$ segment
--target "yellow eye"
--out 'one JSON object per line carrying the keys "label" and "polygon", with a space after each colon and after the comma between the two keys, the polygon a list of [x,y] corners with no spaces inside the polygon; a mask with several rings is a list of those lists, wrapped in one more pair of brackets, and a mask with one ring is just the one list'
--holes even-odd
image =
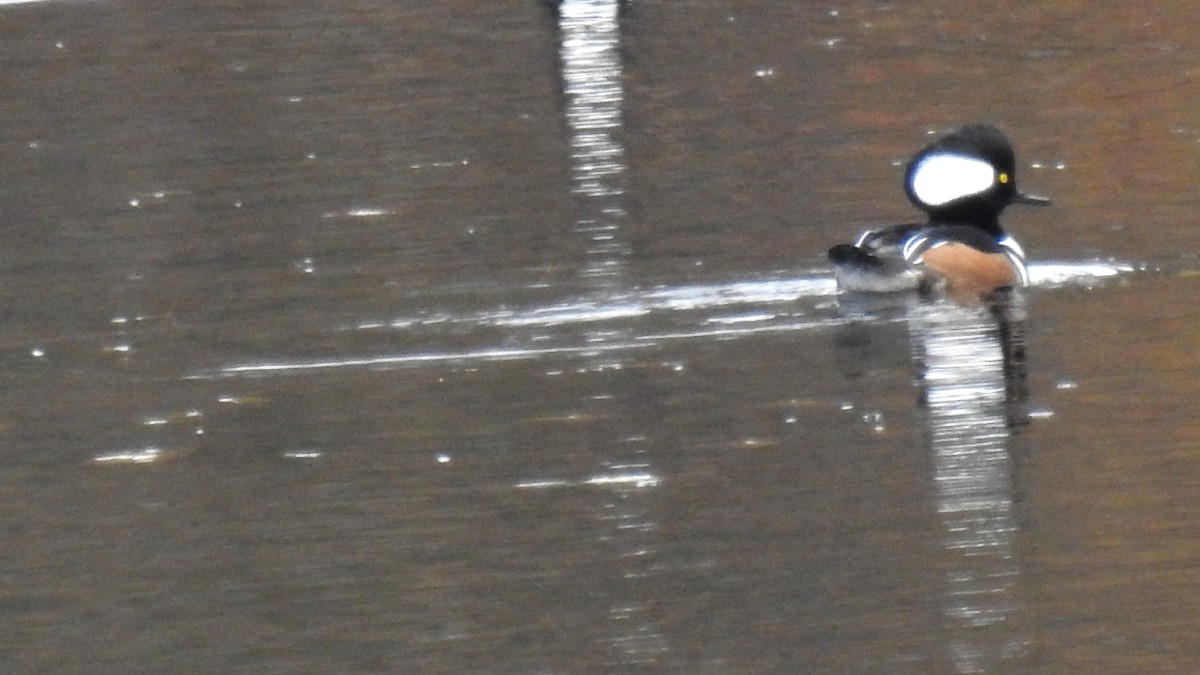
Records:
{"label": "yellow eye", "polygon": [[1000,173],[998,177],[999,183],[1003,184],[1007,184],[1009,181],[1009,175],[1006,173]]}

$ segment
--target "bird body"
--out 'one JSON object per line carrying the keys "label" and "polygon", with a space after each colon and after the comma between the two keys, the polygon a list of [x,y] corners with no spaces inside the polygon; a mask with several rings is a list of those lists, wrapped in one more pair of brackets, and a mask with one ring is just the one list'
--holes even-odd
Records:
{"label": "bird body", "polygon": [[915,154],[906,166],[904,190],[910,201],[927,215],[927,221],[889,226],[864,232],[851,244],[838,244],[827,252],[841,290],[872,293],[939,289],[958,299],[981,299],[1002,288],[1027,285],[1028,277],[1023,248],[1000,226],[999,215],[1010,203],[1049,205],[1048,199],[1018,191],[1015,178],[1015,154],[1005,134],[990,125],[968,125],[942,137]]}

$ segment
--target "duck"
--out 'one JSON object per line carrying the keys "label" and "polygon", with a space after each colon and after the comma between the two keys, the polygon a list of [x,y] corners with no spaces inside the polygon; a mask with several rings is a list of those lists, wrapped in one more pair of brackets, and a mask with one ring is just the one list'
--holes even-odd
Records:
{"label": "duck", "polygon": [[925,214],[927,220],[887,226],[862,232],[853,242],[835,245],[827,252],[840,291],[859,293],[890,293],[916,291],[926,294],[942,294],[961,301],[984,300],[1001,290],[1022,287],[1030,282],[1022,246],[1002,228],[999,216],[1010,204],[1049,206],[1051,199],[1017,189],[1015,152],[1009,138],[997,127],[987,124],[969,124],[944,135],[916,153],[905,166],[904,191],[910,202]]}

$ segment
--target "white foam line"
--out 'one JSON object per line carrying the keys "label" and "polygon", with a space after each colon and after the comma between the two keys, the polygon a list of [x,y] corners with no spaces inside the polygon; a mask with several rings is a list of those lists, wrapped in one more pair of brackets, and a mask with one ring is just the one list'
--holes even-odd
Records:
{"label": "white foam line", "polygon": [[497,361],[530,359],[559,355],[588,355],[653,347],[664,341],[699,338],[734,338],[769,332],[787,332],[836,324],[842,321],[841,317],[809,321],[789,322],[785,324],[746,326],[734,328],[725,327],[638,336],[618,342],[594,344],[576,347],[516,348],[481,349],[474,351],[403,354],[376,357],[299,361],[264,362],[223,367],[213,374],[193,374],[187,379],[208,379],[212,377],[313,371],[341,368],[363,368],[412,365],[459,361]]}
{"label": "white foam line", "polygon": [[543,489],[552,488],[571,487],[578,484],[571,481],[556,479],[540,479],[538,480],[523,481],[515,484],[514,487],[521,489]]}
{"label": "white foam line", "polygon": [[664,288],[647,292],[642,296],[652,308],[682,310],[725,306],[734,304],[775,303],[789,302],[806,297],[822,297],[834,295],[837,291],[836,281],[830,276],[813,276],[790,279],[733,282],[725,284],[702,285]]}
{"label": "white foam line", "polygon": [[601,486],[609,486],[613,485],[620,486],[626,485],[639,488],[656,487],[661,483],[661,479],[656,475],[648,472],[632,473],[601,475],[592,476],[585,481],[586,485]]}
{"label": "white foam line", "polygon": [[394,215],[394,211],[381,208],[369,207],[362,207],[360,208],[354,208],[343,211],[326,212],[322,214],[322,218],[338,218],[342,217],[353,218],[369,218],[390,215]]}
{"label": "white foam line", "polygon": [[[459,316],[443,315],[408,320],[398,319],[388,323],[361,323],[358,328],[389,326],[399,328],[419,325],[470,323],[507,326],[542,326],[583,323],[640,317],[656,310],[692,310],[742,304],[783,303],[806,297],[832,296],[837,292],[835,281],[830,277],[807,276],[791,279],[738,282],[698,286],[670,287],[619,296],[609,303],[567,303],[521,312],[504,310]],[[821,318],[775,323],[776,316],[763,313],[740,317],[708,319],[718,327],[637,336],[622,341],[567,347],[490,348],[455,352],[412,353],[383,356],[300,361],[272,361],[228,366],[208,374],[193,375],[188,379],[205,379],[213,377],[311,371],[344,368],[389,367],[458,361],[497,361],[530,359],[559,355],[586,355],[649,347],[665,341],[696,338],[736,338],[760,333],[781,332],[839,324],[841,318]],[[1087,262],[1079,263],[1046,261],[1029,265],[1033,285],[1084,283],[1137,271],[1132,264],[1121,262]]]}
{"label": "white foam line", "polygon": [[638,336],[634,339],[639,341],[656,342],[685,339],[702,338],[728,338],[741,337],[763,333],[786,332],[842,324],[845,320],[841,317],[830,317],[821,319],[804,321],[795,321],[779,324],[744,326],[733,328],[728,327],[699,329],[690,331],[681,331],[669,333],[660,333]]}
{"label": "white foam line", "polygon": [[698,285],[677,287],[661,287],[646,291],[616,294],[602,301],[586,300],[564,303],[522,311],[514,310],[496,310],[456,316],[444,314],[397,318],[387,322],[365,321],[357,325],[356,329],[403,328],[450,323],[480,324],[512,327],[547,326],[582,323],[641,317],[658,310],[681,311],[723,307],[744,304],[782,304],[808,297],[824,297],[836,295],[836,283],[831,276],[807,276],[798,278],[732,282],[725,284]]}
{"label": "white foam line", "polygon": [[136,464],[144,464],[153,462],[161,458],[162,452],[159,448],[152,447],[141,449],[127,450],[104,454],[95,456],[93,461],[97,463]]}
{"label": "white foam line", "polygon": [[[554,355],[573,354],[593,354],[653,346],[649,344],[622,343],[596,344],[578,347],[510,348],[483,349],[475,351],[404,354],[364,358],[328,359],[330,360],[265,362],[224,367],[217,371],[217,375],[235,375],[319,370],[341,368],[356,368],[390,366],[469,360],[494,361],[528,359]],[[206,379],[202,374],[191,379]]]}
{"label": "white foam line", "polygon": [[592,486],[644,488],[658,487],[663,480],[654,473],[644,471],[638,472],[594,475],[582,481],[571,481],[559,479],[539,479],[517,482],[514,487],[521,489],[543,489],[584,486]]}
{"label": "white foam line", "polygon": [[[600,302],[591,300],[564,303],[528,310],[501,310],[456,316],[443,314],[425,317],[398,318],[388,322],[365,322],[358,325],[360,329],[378,328],[385,325],[395,328],[446,323],[469,323],[513,327],[546,326],[606,321],[641,317],[658,310],[679,311],[711,309],[736,305],[784,304],[806,298],[834,297],[838,291],[835,280],[830,275],[814,274],[792,278],[740,281],[718,284],[660,287],[644,291],[619,294]],[[1030,263],[1029,272],[1033,286],[1089,282],[1135,271],[1134,265],[1122,262],[1072,262],[1047,261]]]}
{"label": "white foam line", "polygon": [[546,326],[639,317],[648,314],[651,310],[645,307],[634,305],[584,305],[565,305],[513,314],[503,317],[495,317],[490,322],[496,325],[509,326]]}
{"label": "white foam line", "polygon": [[1028,268],[1031,284],[1035,286],[1060,284],[1108,278],[1137,271],[1133,264],[1122,262],[1084,262],[1080,263],[1052,261],[1031,263]]}
{"label": "white foam line", "polygon": [[[774,304],[791,302],[801,298],[829,296],[836,293],[836,284],[832,277],[805,278],[796,279],[736,282],[725,284],[658,288],[648,291],[615,296],[607,303],[586,302],[568,303],[528,311],[486,314],[462,318],[506,326],[552,325],[566,323],[578,323],[644,316],[656,310],[671,310],[676,311],[711,308],[742,304]],[[404,320],[397,320],[394,325],[401,325]]]}
{"label": "white foam line", "polygon": [[707,323],[714,324],[722,324],[727,325],[749,323],[759,323],[772,320],[778,317],[778,314],[767,312],[752,313],[721,317],[713,317],[706,320]]}

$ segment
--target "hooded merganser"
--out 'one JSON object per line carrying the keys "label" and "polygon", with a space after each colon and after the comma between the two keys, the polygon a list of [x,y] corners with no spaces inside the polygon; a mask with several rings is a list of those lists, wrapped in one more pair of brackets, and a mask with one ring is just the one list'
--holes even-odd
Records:
{"label": "hooded merganser", "polygon": [[1029,280],[1021,246],[1001,228],[998,215],[1011,203],[1050,205],[1047,198],[1020,192],[1016,187],[1014,150],[1003,132],[988,125],[969,125],[950,133],[918,152],[906,165],[905,190],[910,201],[928,215],[928,222],[897,225],[863,232],[853,243],[834,246],[828,253],[840,289],[864,292],[888,292],[939,287],[955,298],[982,298],[1003,287],[1024,286]]}

